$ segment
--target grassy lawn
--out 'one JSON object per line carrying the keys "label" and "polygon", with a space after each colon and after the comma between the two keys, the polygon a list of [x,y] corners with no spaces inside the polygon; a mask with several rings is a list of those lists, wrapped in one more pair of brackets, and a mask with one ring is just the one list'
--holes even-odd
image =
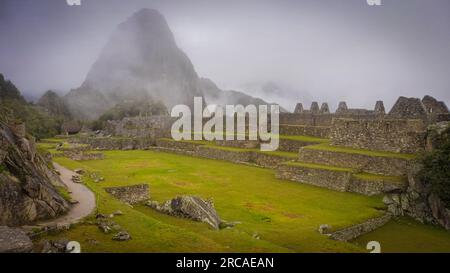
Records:
{"label": "grassy lawn", "polygon": [[298,141],[304,142],[319,143],[328,143],[331,141],[328,139],[321,138],[309,136],[295,135],[297,136],[289,135],[280,135],[279,138],[282,139]]}
{"label": "grassy lawn", "polygon": [[[54,160],[71,169],[82,168],[87,171],[99,173],[105,178],[105,182],[95,183],[85,175],[85,181],[97,196],[99,213],[110,213],[119,209],[124,212],[124,216],[118,216],[113,219],[132,235],[133,239],[126,242],[116,242],[111,239],[111,234],[103,234],[95,225],[81,224],[68,231],[48,238],[60,237],[79,241],[84,252],[272,252],[356,252],[367,251],[362,247],[354,244],[334,241],[316,232],[320,224],[328,224],[337,229],[358,223],[383,214],[378,208],[383,206],[380,197],[370,197],[349,193],[343,193],[312,186],[276,179],[272,170],[206,159],[149,151],[106,151],[104,160],[83,161],[77,162],[61,157]],[[242,222],[231,229],[213,230],[206,224],[164,215],[144,206],[130,207],[113,198],[103,190],[104,187],[129,185],[147,182],[150,186],[151,198],[158,201],[164,201],[178,195],[191,194],[206,198],[213,198],[217,210],[221,218],[228,221],[237,221]],[[261,239],[254,239],[256,233]]]}
{"label": "grassy lawn", "polygon": [[409,218],[401,218],[399,219],[390,221],[388,224],[370,233],[357,238],[354,243],[361,246],[365,246],[370,241],[378,241],[381,245],[381,252],[406,252],[410,253],[419,252],[436,252],[438,253],[443,252],[447,253],[450,252],[450,232],[438,227],[421,224]]}

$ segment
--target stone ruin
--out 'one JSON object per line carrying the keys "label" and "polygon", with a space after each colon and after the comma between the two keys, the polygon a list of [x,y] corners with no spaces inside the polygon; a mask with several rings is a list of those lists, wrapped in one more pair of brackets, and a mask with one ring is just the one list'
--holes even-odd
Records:
{"label": "stone ruin", "polygon": [[294,111],[295,114],[303,113],[304,109],[302,103],[297,103],[297,104]]}
{"label": "stone ruin", "polygon": [[428,119],[428,114],[426,109],[422,101],[418,98],[413,98],[399,97],[389,113],[388,112],[388,117],[392,119],[421,119],[425,121]]}
{"label": "stone ruin", "polygon": [[310,112],[313,114],[318,114],[320,110],[319,107],[318,102],[312,102],[310,109]]}
{"label": "stone ruin", "polygon": [[349,108],[344,100],[340,102],[336,111],[331,114],[327,103],[323,103],[319,110],[317,101],[312,103],[310,110],[304,110],[301,103],[298,103],[294,113],[280,113],[280,134],[308,135],[325,138],[331,138],[331,143],[335,145],[366,149],[410,153],[415,153],[423,149],[425,145],[423,136],[428,125],[443,121],[450,121],[449,111],[445,103],[430,96],[425,96],[422,100],[418,98],[399,97],[390,111],[386,113],[383,101],[377,101],[373,110],[365,109]]}
{"label": "stone ruin", "polygon": [[340,103],[339,101],[338,107],[336,111],[336,114],[340,114],[345,113],[348,109],[347,105],[345,101],[341,101]]}
{"label": "stone ruin", "polygon": [[428,95],[426,95],[422,100],[422,102],[424,105],[426,109],[427,113],[432,114],[448,114],[449,112],[449,110],[443,101],[438,101],[434,98]]}
{"label": "stone ruin", "polygon": [[375,107],[374,112],[376,113],[374,114],[380,115],[384,115],[386,114],[384,105],[383,101],[377,101]]}
{"label": "stone ruin", "polygon": [[321,113],[319,114],[330,114],[330,110],[328,104],[329,103],[322,103],[321,107],[319,112]]}
{"label": "stone ruin", "polygon": [[111,187],[105,188],[105,191],[121,201],[128,204],[133,205],[142,202],[147,201],[149,198],[149,185],[147,184],[140,184],[136,185],[127,186],[119,187]]}

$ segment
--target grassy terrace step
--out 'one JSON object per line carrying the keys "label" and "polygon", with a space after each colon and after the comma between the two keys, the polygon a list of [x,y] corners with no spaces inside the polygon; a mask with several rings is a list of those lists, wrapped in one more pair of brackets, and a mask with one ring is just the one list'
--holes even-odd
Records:
{"label": "grassy terrace step", "polygon": [[301,162],[287,162],[282,164],[292,166],[296,167],[295,166],[310,168],[315,169],[320,169],[332,171],[341,172],[355,172],[355,170],[350,168],[345,168],[337,167],[326,165],[309,163]]}
{"label": "grassy terrace step", "polygon": [[166,138],[164,138],[160,140],[186,143],[195,144],[200,146],[206,146],[209,148],[227,151],[244,152],[253,152],[270,155],[285,157],[293,158],[297,158],[298,154],[293,152],[273,151],[262,151],[258,149],[248,149],[244,148],[232,147],[222,146],[216,145],[214,141],[200,140],[183,140],[177,141],[172,139]]}
{"label": "grassy terrace step", "polygon": [[325,165],[300,162],[287,162],[279,165],[277,169],[277,177],[280,178],[323,187],[339,191],[346,191],[369,195],[375,195],[387,192],[396,191],[402,191],[406,189],[407,182],[405,176],[392,176],[378,175],[362,172],[349,168],[336,167]]}
{"label": "grassy terrace step", "polygon": [[332,146],[327,143],[325,143],[302,147],[299,151],[299,161],[309,163],[327,165],[339,167],[357,169],[364,172],[388,176],[401,176],[406,175],[410,161],[417,157],[413,154],[405,154],[380,151],[374,151],[336,146]]}
{"label": "grassy terrace step", "polygon": [[316,137],[311,136],[297,135],[279,135],[279,138],[282,139],[298,141],[302,142],[321,143],[329,143],[330,141],[329,139]]}
{"label": "grassy terrace step", "polygon": [[309,149],[323,151],[328,151],[342,153],[358,154],[370,156],[381,157],[387,157],[407,159],[408,160],[416,158],[416,154],[410,154],[398,153],[382,151],[377,151],[361,149],[352,148],[339,146],[333,146],[328,143],[320,143],[322,144],[313,145],[306,147],[305,148],[305,149]]}
{"label": "grassy terrace step", "polygon": [[298,154],[293,152],[273,151],[262,151],[258,149],[232,147],[216,145],[214,141],[196,140],[186,140],[176,141],[172,139],[159,139],[163,142],[157,142],[157,150],[184,154],[199,157],[203,157],[211,159],[222,160],[238,163],[247,163],[269,168],[274,168],[279,164],[287,161],[296,160]]}

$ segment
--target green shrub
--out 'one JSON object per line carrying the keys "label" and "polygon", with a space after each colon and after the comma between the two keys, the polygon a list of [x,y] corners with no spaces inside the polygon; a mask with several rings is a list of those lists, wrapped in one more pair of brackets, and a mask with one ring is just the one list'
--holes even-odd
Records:
{"label": "green shrub", "polygon": [[450,128],[441,134],[441,139],[439,139],[439,146],[431,152],[424,154],[422,158],[423,169],[419,172],[420,179],[430,185],[431,185],[432,192],[437,194],[445,204],[447,208],[450,208]]}

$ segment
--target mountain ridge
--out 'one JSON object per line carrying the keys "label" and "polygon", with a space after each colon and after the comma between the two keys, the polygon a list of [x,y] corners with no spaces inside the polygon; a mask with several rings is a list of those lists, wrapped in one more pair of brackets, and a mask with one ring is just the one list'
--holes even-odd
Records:
{"label": "mountain ridge", "polygon": [[207,103],[223,104],[270,104],[262,100],[249,96],[241,92],[233,91],[223,91],[214,84],[206,84],[204,79],[199,77],[190,59],[177,45],[172,32],[163,15],[153,9],[141,9],[120,24],[111,36],[97,59],[87,74],[86,79],[79,88],[71,90],[64,98],[71,112],[75,117],[83,119],[96,119],[107,110],[124,101],[130,99],[148,100],[156,102],[161,102],[169,109],[175,105],[180,104],[193,105],[193,96],[203,96]]}

